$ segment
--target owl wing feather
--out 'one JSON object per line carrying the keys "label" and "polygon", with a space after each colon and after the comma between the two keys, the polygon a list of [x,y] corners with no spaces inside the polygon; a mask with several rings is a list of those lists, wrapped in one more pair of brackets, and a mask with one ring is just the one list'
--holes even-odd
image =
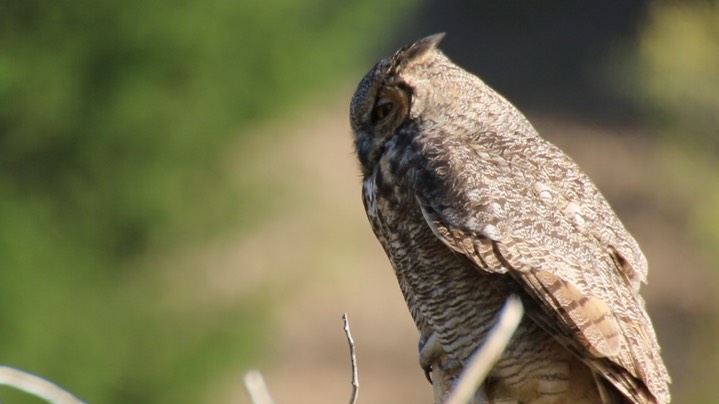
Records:
{"label": "owl wing feather", "polygon": [[[416,138],[415,142],[423,159],[415,176],[415,192],[422,214],[435,235],[451,249],[468,257],[483,271],[508,274],[540,309],[527,312],[531,318],[625,395],[637,403],[667,402],[669,398],[667,386],[668,376],[659,355],[659,349],[635,282],[636,277],[627,276],[627,269],[619,266],[611,245],[604,245],[605,236],[596,234],[579,225],[566,210],[566,206],[543,203],[535,191],[537,183],[546,184],[559,194],[568,194],[578,199],[576,204],[596,204],[597,189],[590,189],[591,200],[563,188],[562,182],[531,176],[542,170],[524,170],[521,161],[507,161],[499,154],[483,152],[487,149],[478,143],[429,136]],[[575,164],[561,153],[553,158],[565,159],[561,164]],[[619,237],[631,237],[621,226]],[[611,219],[618,222],[610,209]]]}

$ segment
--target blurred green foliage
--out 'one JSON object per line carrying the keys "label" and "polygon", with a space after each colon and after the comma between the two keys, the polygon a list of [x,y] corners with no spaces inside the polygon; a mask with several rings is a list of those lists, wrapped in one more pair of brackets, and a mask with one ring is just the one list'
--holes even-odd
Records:
{"label": "blurred green foliage", "polygon": [[[719,4],[714,1],[698,1],[682,2],[658,1],[652,3],[636,44],[630,77],[635,100],[645,109],[646,115],[662,138],[660,152],[667,169],[657,174],[659,183],[678,184],[680,189],[672,189],[667,191],[686,202],[688,225],[697,243],[702,243],[714,262],[719,263],[719,202],[719,111]],[[701,318],[700,335],[695,339],[700,346],[694,350],[682,351],[683,355],[689,355],[692,366],[691,388],[682,390],[684,401],[702,403],[715,402],[719,394],[719,386],[715,383],[716,365],[719,361],[719,353],[716,349],[716,334],[718,325],[715,307],[705,307],[706,314]],[[687,267],[676,271],[697,271],[697,268]],[[675,375],[675,379],[684,380],[686,375]],[[670,176],[669,181],[663,182],[662,176]],[[713,296],[706,296],[707,301],[713,301]]]}
{"label": "blurred green foliage", "polygon": [[[278,118],[303,98],[302,94],[329,85],[359,61],[387,32],[389,19],[403,7],[403,2],[307,0],[173,2],[167,1],[87,1],[7,0],[0,3],[0,325],[0,362],[43,375],[91,402],[194,402],[202,397],[202,387],[222,368],[256,356],[266,316],[251,296],[221,313],[162,309],[156,295],[166,286],[154,274],[155,268],[137,257],[166,252],[207,238],[228,226],[242,226],[264,214],[260,184],[234,189],[225,168],[225,150],[250,123]],[[1,399],[16,402],[19,397],[0,389]]]}
{"label": "blurred green foliage", "polygon": [[[715,246],[719,244],[719,180],[716,174],[719,170],[719,161],[716,157],[719,152],[719,4],[711,1],[671,2],[658,1],[652,4],[638,41],[632,78],[636,84],[632,88],[637,89],[636,96],[666,143],[677,149],[668,156],[678,177],[688,184],[682,192],[692,195],[691,202],[695,206],[692,225],[701,240],[706,240],[707,250],[716,252]],[[719,252],[715,257],[719,263]]]}
{"label": "blurred green foliage", "polygon": [[714,152],[719,151],[719,59],[719,5],[701,1],[684,3],[656,2],[651,9],[641,34],[638,49],[636,78],[640,88],[640,96],[662,126],[666,134],[680,137],[679,141],[692,144],[695,149],[711,148]]}

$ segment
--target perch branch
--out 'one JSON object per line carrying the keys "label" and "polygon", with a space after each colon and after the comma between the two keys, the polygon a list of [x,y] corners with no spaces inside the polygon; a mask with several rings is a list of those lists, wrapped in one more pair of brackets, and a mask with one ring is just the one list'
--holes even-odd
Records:
{"label": "perch branch", "polygon": [[355,345],[353,339],[351,335],[347,313],[344,313],[342,317],[344,325],[344,330],[349,346],[351,360],[352,374],[352,389],[350,401],[350,404],[355,404],[357,401],[359,390],[358,372],[356,360],[356,356]]}
{"label": "perch branch", "polygon": [[83,402],[69,392],[49,381],[40,377],[21,370],[6,366],[0,366],[0,384],[16,388],[43,399],[48,402],[62,404],[82,404]]}
{"label": "perch branch", "polygon": [[272,404],[274,403],[271,397],[268,389],[260,372],[256,370],[250,370],[245,374],[244,383],[247,391],[253,404]]}
{"label": "perch branch", "polygon": [[497,323],[491,330],[486,340],[471,357],[452,393],[445,404],[468,404],[493,366],[500,357],[520,323],[524,311],[520,298],[511,295],[507,300],[499,315],[499,319]]}

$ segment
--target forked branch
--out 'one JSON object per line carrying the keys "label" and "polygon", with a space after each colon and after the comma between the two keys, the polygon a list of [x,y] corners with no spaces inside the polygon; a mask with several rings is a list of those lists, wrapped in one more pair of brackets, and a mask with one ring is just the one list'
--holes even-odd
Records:
{"label": "forked branch", "polygon": [[[517,296],[510,296],[499,314],[497,323],[490,331],[484,344],[476,350],[459,376],[457,370],[445,370],[438,364],[447,357],[440,357],[433,368],[435,403],[454,404],[464,404],[476,402],[477,391],[493,366],[502,354],[521,321],[524,311],[521,301]],[[261,374],[253,369],[245,374],[245,385],[253,404],[274,404]],[[359,390],[358,371],[355,346],[351,333],[347,314],[345,312],[342,317],[350,352],[352,377],[351,381],[352,389],[349,404],[356,404]],[[458,375],[460,381],[454,382]]]}

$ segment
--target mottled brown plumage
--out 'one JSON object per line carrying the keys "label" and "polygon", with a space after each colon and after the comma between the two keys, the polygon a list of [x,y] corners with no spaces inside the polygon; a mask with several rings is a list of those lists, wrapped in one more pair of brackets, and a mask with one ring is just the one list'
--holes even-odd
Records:
{"label": "mottled brown plumage", "polygon": [[350,118],[363,177],[364,204],[371,226],[389,257],[412,316],[421,334],[421,346],[432,336],[449,361],[445,366],[458,368],[481,343],[506,297],[513,292],[521,296],[528,313],[509,345],[477,395],[485,402],[558,403],[606,402],[669,403],[669,379],[639,287],[646,280],[647,263],[639,247],[592,182],[567,155],[538,136],[534,128],[516,108],[474,76],[454,64],[436,48],[443,35],[434,35],[399,50],[393,57],[380,61],[361,81],[351,102]]}

